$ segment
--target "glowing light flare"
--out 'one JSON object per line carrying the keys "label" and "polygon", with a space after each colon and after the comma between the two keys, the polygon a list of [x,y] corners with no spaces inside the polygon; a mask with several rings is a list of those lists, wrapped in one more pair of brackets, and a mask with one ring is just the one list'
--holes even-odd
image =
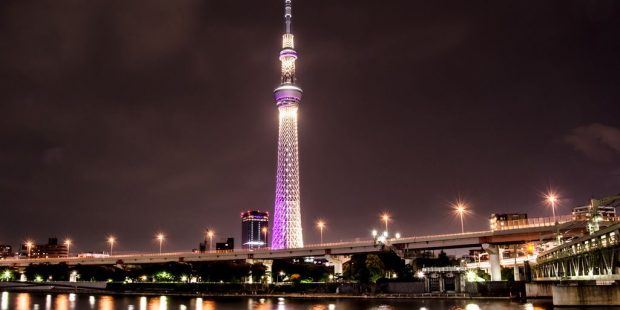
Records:
{"label": "glowing light flare", "polygon": [[108,236],[107,242],[109,243],[110,247],[110,256],[113,256],[113,249],[114,245],[116,242],[116,238],[112,236],[110,236],[109,238]]}
{"label": "glowing light flare", "polygon": [[464,233],[464,221],[463,219],[464,215],[470,214],[470,211],[467,204],[463,201],[459,199],[454,203],[453,202],[452,206],[454,213],[460,217],[461,227],[461,233]]}
{"label": "glowing light flare", "polygon": [[384,222],[385,226],[385,231],[388,232],[388,223],[389,223],[391,219],[389,214],[386,212],[384,212],[381,216],[381,220]]}
{"label": "glowing light flare", "polygon": [[324,221],[322,220],[318,220],[317,224],[316,224],[320,231],[320,242],[322,245],[323,241],[323,231],[325,227],[326,226]]}
{"label": "glowing light flare", "polygon": [[29,257],[31,256],[31,252],[32,248],[34,245],[35,244],[31,241],[29,240],[25,242],[25,244],[27,248],[27,256]]}
{"label": "glowing light flare", "polygon": [[67,238],[64,242],[64,244],[67,248],[67,257],[71,256],[70,255],[70,248],[72,244],[72,240],[68,239]]}
{"label": "glowing light flare", "polygon": [[213,241],[214,231],[212,229],[208,229],[207,231],[207,235],[209,239],[209,250],[212,250],[213,248]]}
{"label": "glowing light flare", "polygon": [[161,255],[162,251],[162,248],[163,242],[165,239],[165,235],[162,233],[158,233],[156,237],[159,243],[159,252]]}
{"label": "glowing light flare", "polygon": [[544,198],[546,203],[552,208],[552,215],[555,223],[556,219],[555,209],[560,199],[559,195],[553,190],[549,189],[545,195],[544,193]]}

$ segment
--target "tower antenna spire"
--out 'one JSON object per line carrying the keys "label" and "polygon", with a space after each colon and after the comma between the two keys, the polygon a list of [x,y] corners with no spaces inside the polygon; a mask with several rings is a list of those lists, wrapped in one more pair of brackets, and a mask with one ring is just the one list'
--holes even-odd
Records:
{"label": "tower antenna spire", "polygon": [[285,0],[285,19],[286,33],[289,34],[291,33],[292,12],[292,0]]}

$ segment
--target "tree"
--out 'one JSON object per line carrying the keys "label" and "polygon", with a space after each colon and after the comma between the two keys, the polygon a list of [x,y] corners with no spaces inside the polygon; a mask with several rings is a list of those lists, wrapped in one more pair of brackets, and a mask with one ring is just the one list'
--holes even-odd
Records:
{"label": "tree", "polygon": [[501,279],[503,280],[510,281],[514,281],[514,269],[512,268],[501,268]]}
{"label": "tree", "polygon": [[382,261],[377,254],[368,254],[365,261],[366,267],[369,273],[369,281],[374,284],[378,279],[384,277],[385,273],[385,267]]}
{"label": "tree", "polygon": [[28,280],[42,280],[67,281],[69,278],[69,269],[66,263],[54,264],[45,263],[43,264],[32,264],[25,268],[25,274]]}
{"label": "tree", "polygon": [[267,267],[261,263],[255,263],[250,266],[250,271],[252,275],[253,282],[260,282],[264,276],[265,276]]}

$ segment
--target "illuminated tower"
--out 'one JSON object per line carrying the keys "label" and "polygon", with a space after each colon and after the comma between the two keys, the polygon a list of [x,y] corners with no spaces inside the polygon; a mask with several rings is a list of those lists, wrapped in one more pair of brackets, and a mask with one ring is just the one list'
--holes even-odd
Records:
{"label": "illuminated tower", "polygon": [[282,49],[279,58],[281,62],[281,83],[274,91],[274,96],[279,112],[279,129],[275,208],[272,235],[272,248],[278,249],[303,247],[300,206],[300,193],[298,147],[297,114],[303,91],[296,85],[295,68],[295,62],[298,53],[294,50],[294,37],[291,31],[291,25],[292,13],[291,0],[285,0],[285,33],[283,37]]}

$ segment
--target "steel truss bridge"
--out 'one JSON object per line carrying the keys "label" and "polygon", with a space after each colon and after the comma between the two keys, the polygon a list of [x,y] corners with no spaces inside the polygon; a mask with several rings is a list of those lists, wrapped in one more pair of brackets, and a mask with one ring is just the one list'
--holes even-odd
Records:
{"label": "steel truss bridge", "polygon": [[620,280],[620,222],[602,229],[594,233],[561,245],[538,255],[537,263],[533,268],[534,277],[536,281],[553,280],[596,280],[609,281]]}

